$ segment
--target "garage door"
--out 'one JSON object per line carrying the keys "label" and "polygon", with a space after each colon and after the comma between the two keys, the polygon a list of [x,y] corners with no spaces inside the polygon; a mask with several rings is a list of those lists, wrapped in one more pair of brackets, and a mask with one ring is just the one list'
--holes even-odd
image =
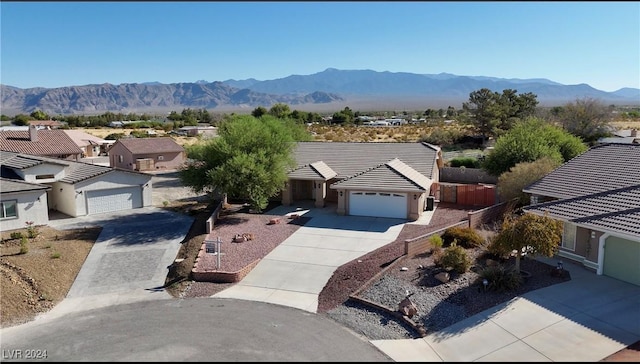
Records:
{"label": "garage door", "polygon": [[407,219],[407,194],[388,193],[368,192],[350,192],[349,205],[349,215],[379,217],[400,218]]}
{"label": "garage door", "polygon": [[603,274],[607,276],[631,283],[636,285],[640,285],[640,242],[636,242],[629,240],[611,236],[606,239],[604,250],[604,261]]}
{"label": "garage door", "polygon": [[94,214],[124,210],[142,207],[141,188],[139,187],[127,187],[129,188],[124,188],[101,190],[87,191],[87,206],[89,215]]}

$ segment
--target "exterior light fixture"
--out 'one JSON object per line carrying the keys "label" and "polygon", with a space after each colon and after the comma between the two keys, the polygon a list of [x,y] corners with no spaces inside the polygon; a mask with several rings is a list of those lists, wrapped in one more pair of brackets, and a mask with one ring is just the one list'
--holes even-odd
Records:
{"label": "exterior light fixture", "polygon": [[482,279],[484,280],[482,282],[485,292],[488,286],[488,282],[489,283],[487,279]]}

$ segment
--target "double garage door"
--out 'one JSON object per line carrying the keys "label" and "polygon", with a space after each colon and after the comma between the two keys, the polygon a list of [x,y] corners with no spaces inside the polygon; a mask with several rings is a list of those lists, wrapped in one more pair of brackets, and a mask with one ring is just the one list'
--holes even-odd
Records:
{"label": "double garage door", "polygon": [[130,187],[113,189],[101,190],[87,191],[87,211],[89,215],[117,211],[143,207],[142,204],[141,188],[136,186],[137,187]]}
{"label": "double garage door", "polygon": [[386,193],[376,192],[352,191],[349,196],[349,215],[379,217],[398,218],[407,219],[407,193]]}

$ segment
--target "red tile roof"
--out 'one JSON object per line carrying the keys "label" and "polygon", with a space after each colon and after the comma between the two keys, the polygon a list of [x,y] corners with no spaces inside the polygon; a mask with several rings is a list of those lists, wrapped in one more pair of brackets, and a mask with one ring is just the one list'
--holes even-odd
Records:
{"label": "red tile roof", "polygon": [[30,131],[10,130],[6,131],[0,131],[0,150],[34,155],[60,157],[58,156],[81,155],[82,151],[68,135],[62,130],[37,130],[37,141],[30,141]]}
{"label": "red tile roof", "polygon": [[178,144],[170,137],[153,137],[151,138],[124,138],[120,139],[115,143],[120,143],[134,155],[139,154],[159,153],[176,152],[183,152],[184,148]]}
{"label": "red tile roof", "polygon": [[44,126],[59,127],[63,125],[61,122],[53,120],[32,120],[28,121],[29,126],[30,125],[40,126]]}

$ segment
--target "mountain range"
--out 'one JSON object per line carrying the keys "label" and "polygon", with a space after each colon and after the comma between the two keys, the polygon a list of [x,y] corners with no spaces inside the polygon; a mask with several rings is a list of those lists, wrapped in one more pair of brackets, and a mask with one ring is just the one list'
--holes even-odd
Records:
{"label": "mountain range", "polygon": [[41,110],[49,114],[98,114],[106,112],[160,112],[179,111],[185,108],[203,108],[213,111],[250,111],[259,106],[269,107],[276,103],[285,103],[296,109],[308,111],[337,111],[347,106],[356,110],[417,110],[452,106],[458,109],[467,101],[471,92],[484,88],[499,92],[509,88],[521,93],[531,92],[536,95],[541,105],[554,106],[584,98],[597,99],[607,104],[624,105],[640,105],[640,88],[623,88],[614,92],[601,91],[586,84],[566,85],[542,78],[526,79],[508,79],[484,76],[460,76],[448,73],[426,74],[365,70],[340,70],[330,67],[324,71],[309,75],[291,75],[283,78],[261,81],[254,79],[217,81],[211,82],[200,80],[190,83],[179,83],[165,84],[158,82],[89,85],[52,88],[39,87],[23,89],[7,85],[0,85],[2,113],[8,115]]}

